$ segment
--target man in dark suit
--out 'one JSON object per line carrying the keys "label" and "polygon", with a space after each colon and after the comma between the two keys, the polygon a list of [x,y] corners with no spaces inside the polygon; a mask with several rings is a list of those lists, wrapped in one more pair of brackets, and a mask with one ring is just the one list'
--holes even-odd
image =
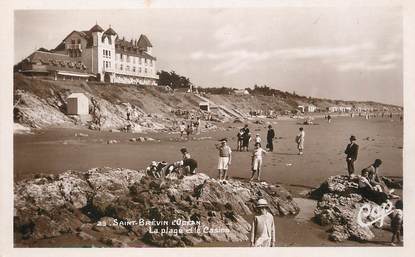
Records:
{"label": "man in dark suit", "polygon": [[349,176],[353,176],[351,175],[354,174],[354,163],[357,159],[359,146],[355,143],[356,139],[356,138],[353,134],[350,138],[350,143],[348,144],[346,149],[344,153],[347,155],[346,158],[347,165]]}
{"label": "man in dark suit", "polygon": [[267,143],[266,148],[268,148],[270,152],[273,152],[273,140],[275,136],[275,133],[271,125],[268,126],[267,139]]}

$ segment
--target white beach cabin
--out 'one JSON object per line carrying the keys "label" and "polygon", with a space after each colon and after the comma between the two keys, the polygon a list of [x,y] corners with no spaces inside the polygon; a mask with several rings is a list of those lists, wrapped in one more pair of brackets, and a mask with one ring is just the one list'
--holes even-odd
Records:
{"label": "white beach cabin", "polygon": [[81,93],[73,93],[68,96],[67,101],[67,114],[70,115],[88,115],[89,113],[89,100],[87,96],[85,94]]}

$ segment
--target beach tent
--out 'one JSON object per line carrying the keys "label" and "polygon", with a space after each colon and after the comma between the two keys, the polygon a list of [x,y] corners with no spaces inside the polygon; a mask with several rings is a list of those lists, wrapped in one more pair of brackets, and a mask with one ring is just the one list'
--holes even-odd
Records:
{"label": "beach tent", "polygon": [[85,94],[81,93],[73,93],[68,96],[67,101],[67,114],[72,115],[85,115],[89,114],[89,100],[87,96]]}

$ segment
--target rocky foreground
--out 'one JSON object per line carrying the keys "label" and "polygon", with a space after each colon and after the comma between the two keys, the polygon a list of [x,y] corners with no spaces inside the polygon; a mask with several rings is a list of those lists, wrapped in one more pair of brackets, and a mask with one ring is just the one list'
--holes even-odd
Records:
{"label": "rocky foreground", "polygon": [[[361,214],[359,218],[359,212],[363,205],[369,206],[371,210],[381,210],[382,208],[375,203],[361,196],[358,192],[358,184],[357,178],[349,179],[348,176],[339,175],[330,177],[318,188],[310,192],[310,197],[314,199],[318,200],[314,220],[319,224],[323,226],[330,226],[329,235],[329,239],[333,241],[339,242],[347,240],[351,240],[363,242],[372,240],[375,236],[372,231],[373,226],[362,226],[358,224],[358,219],[366,223],[378,218],[372,214],[365,216]],[[391,188],[402,188],[402,182],[396,181],[383,177],[384,182]],[[386,217],[384,222],[388,222],[388,217]]]}
{"label": "rocky foreground", "polygon": [[250,226],[245,217],[253,216],[254,204],[258,198],[266,198],[274,215],[296,215],[300,210],[287,190],[280,186],[264,183],[251,183],[233,179],[223,184],[202,173],[182,178],[172,176],[161,180],[146,176],[144,172],[126,169],[96,168],[85,172],[69,171],[59,175],[41,175],[36,178],[15,183],[15,194],[14,230],[21,243],[30,242],[69,235],[75,235],[92,246],[97,241],[113,247],[128,247],[138,240],[152,246],[169,247],[191,246],[203,242],[211,242],[218,241],[229,242],[246,241]]}

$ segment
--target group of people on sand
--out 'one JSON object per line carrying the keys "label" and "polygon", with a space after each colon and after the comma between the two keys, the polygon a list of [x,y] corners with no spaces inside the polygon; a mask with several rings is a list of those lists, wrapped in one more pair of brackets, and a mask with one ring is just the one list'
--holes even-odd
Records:
{"label": "group of people on sand", "polygon": [[[359,150],[359,145],[355,142],[357,138],[353,135],[349,138],[350,142],[345,149],[347,168],[349,177],[353,179],[357,177],[358,181],[358,191],[363,197],[376,203],[381,206],[390,203],[389,199],[399,199],[400,197],[394,194],[394,189],[389,189],[388,187],[379,175],[379,169],[383,162],[381,159],[375,159],[373,163],[367,167],[361,170],[361,175],[355,175],[355,168],[354,164],[357,159]],[[395,208],[390,215],[391,219],[391,229],[393,233],[391,243],[393,246],[396,238],[400,244],[401,240],[403,217],[403,200],[398,200],[395,204]]]}
{"label": "group of people on sand", "polygon": [[179,126],[180,138],[183,139],[185,135],[188,141],[190,137],[193,134],[200,134],[200,129],[201,121],[200,117],[195,118],[197,119],[192,119],[187,122],[183,121],[179,124]]}
{"label": "group of people on sand", "polygon": [[[357,159],[359,147],[356,143],[356,137],[352,134],[350,141],[345,150],[347,167],[348,173],[350,178],[358,178],[358,191],[360,195],[382,206],[392,203],[388,199],[400,199],[399,196],[395,195],[393,189],[389,189],[379,175],[379,168],[382,164],[382,159],[377,159],[370,165],[362,170],[360,175],[355,176],[355,168],[354,164]],[[263,199],[259,199],[257,203],[258,213],[253,220],[251,228],[251,246],[260,247],[271,247],[275,245],[275,230],[274,219],[269,210],[267,202]],[[403,200],[397,200],[389,216],[391,220],[391,233],[392,231],[391,245],[394,246],[395,242],[402,243],[403,225]],[[300,128],[300,133],[296,136],[296,141],[298,145],[299,154],[302,154],[304,139],[304,129]],[[255,167],[260,166],[260,161],[254,157],[266,152],[256,145],[253,157],[253,161]],[[252,178],[254,176],[255,172],[253,170]]]}
{"label": "group of people on sand", "polygon": [[379,204],[381,204],[387,201],[387,199],[394,199],[399,197],[393,194],[394,191],[389,189],[380,177],[379,174],[379,168],[382,164],[382,159],[377,159],[370,165],[362,170],[360,175],[355,175],[355,163],[358,157],[359,150],[359,146],[356,142],[357,138],[353,135],[349,137],[350,142],[345,149],[347,168],[349,177],[352,178],[357,177],[359,180],[359,189],[365,197]]}
{"label": "group of people on sand", "polygon": [[197,173],[198,164],[196,160],[192,158],[190,154],[186,148],[181,148],[180,151],[182,155],[182,160],[177,161],[170,164],[164,161],[160,162],[154,161],[146,168],[146,174],[152,177],[157,178],[164,178],[172,174],[176,174],[178,178],[189,175],[193,175]]}
{"label": "group of people on sand", "polygon": [[[395,195],[393,190],[388,188],[379,175],[379,168],[382,164],[382,160],[377,159],[370,165],[362,170],[360,175],[355,175],[355,163],[358,157],[359,151],[359,146],[356,142],[357,138],[353,135],[349,138],[350,142],[345,149],[347,169],[349,177],[358,181],[358,191],[363,197],[380,205],[384,205],[391,199],[396,199],[400,197]],[[275,229],[274,218],[265,199],[261,198],[257,200],[256,207],[257,213],[252,223],[250,240],[251,246],[260,247],[271,247],[275,245]],[[165,162],[153,162],[147,169],[147,173],[155,177],[161,178],[167,176],[172,173],[176,173],[180,176],[196,174],[198,165],[196,160],[193,159],[185,147],[180,149],[182,156],[182,160],[169,164]],[[251,172],[250,181],[256,179],[261,181],[261,169],[264,155],[274,150],[273,141],[275,137],[275,132],[271,125],[268,125],[266,150],[261,147],[262,140],[258,133],[254,139],[254,146],[251,157]],[[229,178],[228,173],[229,168],[232,162],[232,150],[228,143],[228,138],[222,138],[218,144],[215,144],[219,157],[217,166],[219,183],[224,183]],[[398,200],[395,204],[395,208],[391,214],[392,244],[397,240],[400,244],[401,240],[403,219],[403,214],[402,210],[403,206],[402,201]],[[239,132],[237,136],[237,151],[248,151],[251,137],[248,125],[245,125]],[[300,127],[298,133],[295,138],[299,155],[303,155],[304,148],[305,134],[304,128]]]}

